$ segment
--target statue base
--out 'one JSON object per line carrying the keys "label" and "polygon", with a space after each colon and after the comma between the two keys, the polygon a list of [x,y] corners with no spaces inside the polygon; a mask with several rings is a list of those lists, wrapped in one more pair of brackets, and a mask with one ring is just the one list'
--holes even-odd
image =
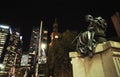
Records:
{"label": "statue base", "polygon": [[82,56],[75,51],[69,53],[69,56],[72,60],[71,61],[73,72],[73,77],[120,77],[120,43],[113,41],[109,41],[107,42],[106,42],[98,44],[96,48],[95,47],[95,51],[93,57],[91,58],[88,56],[83,58]]}

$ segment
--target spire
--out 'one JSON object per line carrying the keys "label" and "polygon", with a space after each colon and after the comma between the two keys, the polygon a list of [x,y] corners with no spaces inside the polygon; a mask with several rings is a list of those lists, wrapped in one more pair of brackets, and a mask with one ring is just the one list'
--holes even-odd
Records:
{"label": "spire", "polygon": [[52,46],[55,40],[56,40],[60,37],[60,33],[58,31],[58,27],[57,18],[55,18],[55,20],[53,24],[53,31],[50,36],[51,37],[51,41],[49,45]]}
{"label": "spire", "polygon": [[57,23],[57,18],[55,18],[55,23]]}
{"label": "spire", "polygon": [[57,18],[55,18],[55,21],[53,25],[53,32],[58,32],[58,27]]}

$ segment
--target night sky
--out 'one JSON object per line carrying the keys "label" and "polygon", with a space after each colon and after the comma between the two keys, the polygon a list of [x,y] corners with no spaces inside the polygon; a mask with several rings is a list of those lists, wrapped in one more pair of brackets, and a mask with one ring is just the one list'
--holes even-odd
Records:
{"label": "night sky", "polygon": [[[21,31],[21,35],[23,36],[24,45],[24,51],[28,51],[25,48],[28,48],[30,38],[30,34],[33,26],[38,26],[40,25],[40,21],[43,20],[43,27],[47,28],[50,34],[52,30],[52,26],[55,18],[57,18],[59,26],[59,31],[62,32],[66,30],[67,29],[78,31],[80,31],[86,28],[87,26],[84,17],[85,15],[90,14],[94,16],[94,17],[98,16],[102,16],[107,21],[108,25],[107,35],[108,34],[109,34],[108,37],[115,36],[116,34],[112,23],[110,18],[116,11],[120,12],[120,4],[119,6],[120,1],[118,0],[110,0],[109,2],[105,2],[101,0],[91,1],[92,0],[86,1],[85,0],[80,2],[78,1],[80,0],[76,1],[75,0],[73,1],[52,1],[51,0],[47,1],[39,0],[39,2],[35,1],[36,0],[27,2],[23,1],[16,1],[12,2],[10,1],[12,0],[8,1],[1,2],[0,9],[0,24],[6,24],[11,26],[12,27],[19,27]],[[110,34],[108,33],[111,32]]]}

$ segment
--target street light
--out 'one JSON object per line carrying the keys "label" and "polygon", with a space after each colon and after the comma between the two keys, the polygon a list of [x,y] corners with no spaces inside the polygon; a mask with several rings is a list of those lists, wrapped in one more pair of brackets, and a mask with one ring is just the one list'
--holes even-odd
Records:
{"label": "street light", "polygon": [[45,49],[46,51],[47,45],[44,43],[41,44],[41,50],[42,48],[41,53],[41,59],[40,57],[41,61],[40,59],[40,65],[42,63],[46,63],[46,54]]}
{"label": "street light", "polygon": [[43,43],[42,42],[41,47],[43,50],[46,49],[46,45],[47,44]]}

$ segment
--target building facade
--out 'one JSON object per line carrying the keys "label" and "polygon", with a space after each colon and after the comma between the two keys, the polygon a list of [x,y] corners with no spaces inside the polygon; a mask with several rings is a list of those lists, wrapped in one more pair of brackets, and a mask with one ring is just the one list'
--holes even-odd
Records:
{"label": "building facade", "polygon": [[5,70],[6,71],[10,71],[10,70],[14,65],[15,68],[19,68],[20,66],[21,59],[22,53],[22,36],[20,36],[20,33],[13,30],[10,35],[10,38],[7,40],[9,40],[7,44],[6,51],[3,62],[3,64],[5,67],[4,71]]}
{"label": "building facade", "polygon": [[[40,76],[45,76],[45,74],[43,74],[43,72],[46,73],[46,69],[47,55],[46,56],[47,52],[47,49],[48,45],[47,47],[48,43],[47,45],[48,40],[47,42],[48,38],[47,40],[48,36],[48,31],[44,29],[43,28],[41,36],[40,37],[40,33],[39,27],[34,27],[32,31],[30,42],[29,48],[29,52],[28,65],[29,66],[31,70],[33,70],[32,72],[34,75],[37,67],[36,66],[37,61],[39,65],[38,70],[38,72]],[[40,55],[39,60],[37,59],[39,48],[40,50]],[[40,38],[41,37],[41,41],[40,43]]]}
{"label": "building facade", "polygon": [[14,29],[12,30],[10,26],[4,25],[0,25],[0,76],[3,75],[3,74],[11,71],[12,74],[16,72],[14,70],[12,73],[11,69],[15,68],[19,68],[20,67],[20,63],[22,48],[22,40],[19,32],[14,31]]}
{"label": "building facade", "polygon": [[39,29],[35,27],[34,27],[31,34],[30,45],[29,46],[29,50],[28,55],[29,53],[28,62],[28,66],[29,66],[32,73],[33,75],[35,72],[36,58],[37,58],[36,55],[37,57],[38,47],[38,43]]}
{"label": "building facade", "polygon": [[9,38],[10,33],[10,29],[9,26],[0,25],[0,61],[2,64],[4,57],[7,45],[7,42]]}

